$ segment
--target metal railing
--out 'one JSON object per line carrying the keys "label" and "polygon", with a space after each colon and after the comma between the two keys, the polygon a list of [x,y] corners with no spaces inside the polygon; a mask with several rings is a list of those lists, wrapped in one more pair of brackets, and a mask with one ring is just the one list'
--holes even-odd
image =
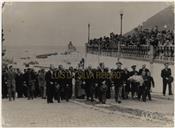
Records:
{"label": "metal railing", "polygon": [[[121,45],[120,48],[120,57],[123,58],[133,59],[144,60],[149,61],[151,57],[150,48],[150,47],[146,45],[140,46],[128,45],[130,46]],[[173,63],[174,61],[174,46],[160,46],[158,47],[154,47],[153,54],[154,63],[155,62],[168,62]],[[87,53],[100,55],[107,56],[117,57],[118,48],[112,48],[108,47],[108,48],[95,46],[86,45],[87,51]]]}

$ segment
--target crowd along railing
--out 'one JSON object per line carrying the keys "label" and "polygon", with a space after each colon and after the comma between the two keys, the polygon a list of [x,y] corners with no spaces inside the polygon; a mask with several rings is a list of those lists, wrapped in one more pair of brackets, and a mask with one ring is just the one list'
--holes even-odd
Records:
{"label": "crowd along railing", "polygon": [[[151,58],[150,47],[151,46],[146,45],[138,46],[134,45],[130,45],[126,46],[127,45],[121,45],[120,48],[120,53],[121,57],[125,58],[136,59],[140,59],[149,60]],[[159,47],[154,47],[153,54],[153,58],[155,62],[161,62],[168,61],[173,62],[174,60],[174,46],[157,46]],[[97,45],[86,45],[87,49],[87,53],[96,54],[100,55],[107,56],[117,57],[118,48],[116,47],[100,47],[100,51],[99,48]]]}

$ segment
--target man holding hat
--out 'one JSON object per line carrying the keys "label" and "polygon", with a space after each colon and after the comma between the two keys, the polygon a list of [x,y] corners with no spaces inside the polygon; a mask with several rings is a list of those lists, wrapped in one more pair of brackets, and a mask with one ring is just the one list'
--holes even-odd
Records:
{"label": "man holding hat", "polygon": [[120,62],[118,62],[116,63],[117,67],[114,71],[113,69],[112,78],[115,88],[115,100],[117,103],[121,103],[121,99],[122,89],[124,78],[123,79],[124,73],[124,72],[121,68],[122,63]]}
{"label": "man holding hat", "polygon": [[161,71],[161,75],[163,82],[163,95],[165,96],[167,86],[168,84],[169,90],[169,95],[172,95],[171,83],[173,82],[173,77],[171,75],[171,70],[168,66],[170,65],[167,63],[163,64],[165,65],[165,68]]}

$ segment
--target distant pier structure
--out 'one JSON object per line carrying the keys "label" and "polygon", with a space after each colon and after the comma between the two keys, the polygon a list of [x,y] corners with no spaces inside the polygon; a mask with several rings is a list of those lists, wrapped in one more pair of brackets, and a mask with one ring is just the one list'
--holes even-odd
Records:
{"label": "distant pier structure", "polygon": [[72,44],[72,41],[70,41],[68,45],[68,51],[71,52],[76,51],[76,47]]}

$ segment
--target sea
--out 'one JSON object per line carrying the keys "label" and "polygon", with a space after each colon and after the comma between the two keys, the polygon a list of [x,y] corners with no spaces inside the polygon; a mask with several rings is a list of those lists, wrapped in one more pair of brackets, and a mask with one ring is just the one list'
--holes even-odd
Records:
{"label": "sea", "polygon": [[[85,48],[84,46],[80,46],[76,47],[77,51],[70,54],[64,55],[61,54],[65,52],[68,50],[67,46],[40,46],[36,45],[38,46],[6,46],[6,54],[4,58],[11,60],[12,60],[17,64],[14,64],[14,67],[21,69],[24,69],[25,67],[25,63],[34,62],[38,62],[38,64],[32,65],[29,66],[36,69],[39,69],[34,66],[49,67],[51,63],[54,67],[58,67],[58,65],[62,64],[66,68],[70,66],[76,67],[77,65],[84,56],[85,52]],[[38,55],[48,54],[50,53],[58,53],[57,55],[53,55],[48,57],[49,58],[41,59],[35,57]]]}

